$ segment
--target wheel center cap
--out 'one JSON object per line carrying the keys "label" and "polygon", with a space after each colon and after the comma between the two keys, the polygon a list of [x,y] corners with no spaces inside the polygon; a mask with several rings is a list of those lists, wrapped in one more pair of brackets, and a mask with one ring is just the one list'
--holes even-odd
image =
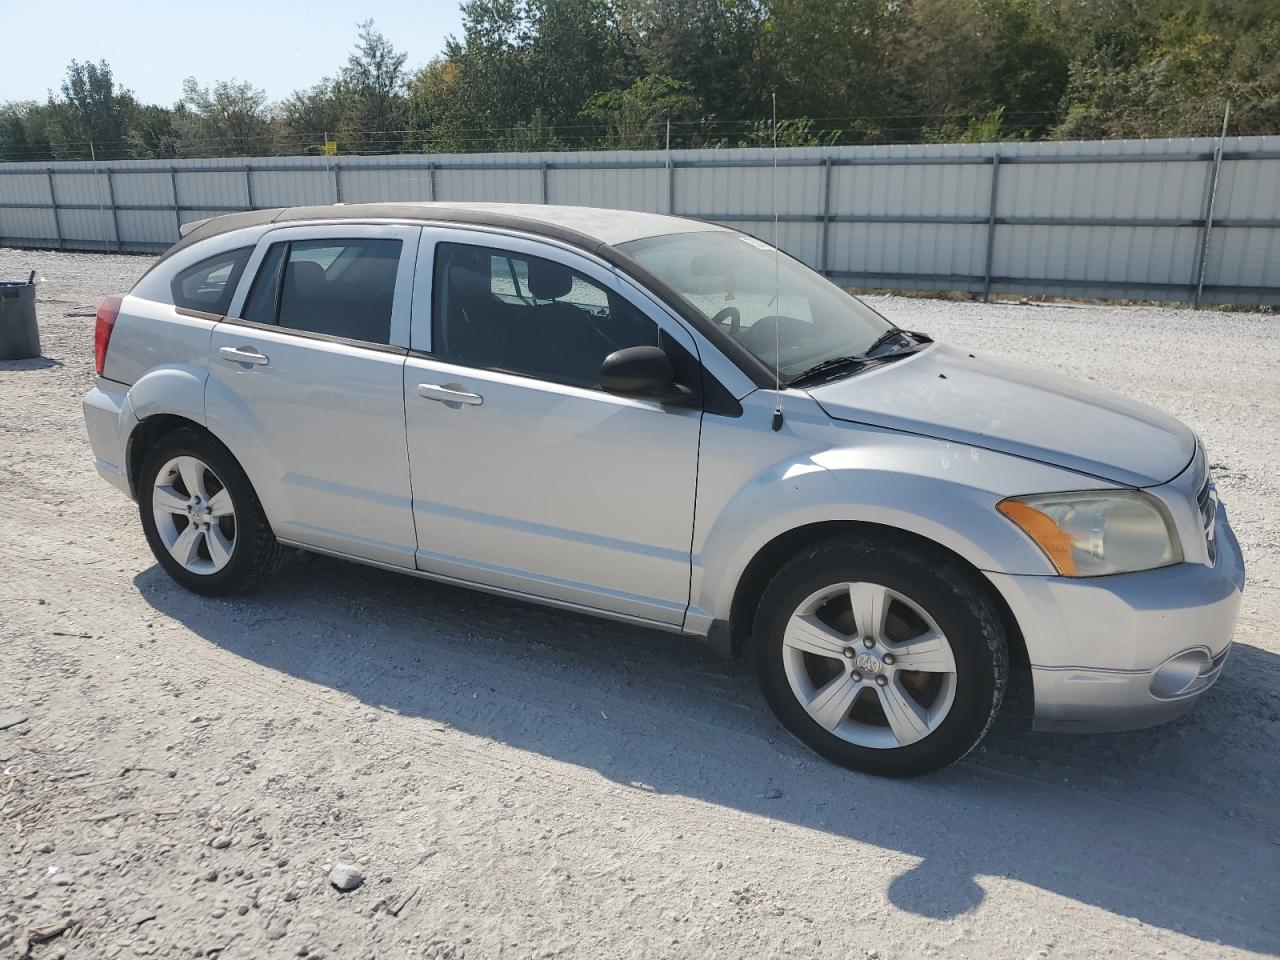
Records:
{"label": "wheel center cap", "polygon": [[858,655],[855,661],[857,667],[864,675],[874,675],[880,673],[882,669],[882,664],[879,658],[869,652],[865,652]]}

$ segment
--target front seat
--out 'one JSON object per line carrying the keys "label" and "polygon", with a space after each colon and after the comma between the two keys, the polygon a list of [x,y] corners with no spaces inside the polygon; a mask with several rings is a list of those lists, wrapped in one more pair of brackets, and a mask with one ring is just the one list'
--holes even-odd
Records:
{"label": "front seat", "polygon": [[531,296],[538,302],[529,311],[532,322],[524,335],[536,335],[538,343],[528,345],[529,356],[548,368],[542,371],[549,375],[596,385],[599,369],[605,357],[616,348],[601,335],[584,309],[560,299],[569,294],[573,286],[573,274],[567,267],[549,261],[529,260],[528,286]]}
{"label": "front seat", "polygon": [[328,332],[326,328],[328,317],[317,315],[326,311],[326,281],[323,268],[315,261],[297,260],[288,263],[282,297],[279,320],[281,326],[312,330],[316,332]]}
{"label": "front seat", "polygon": [[478,366],[501,367],[504,341],[502,315],[507,306],[492,293],[491,258],[487,252],[462,248],[453,251],[448,264],[443,328],[440,332],[443,342],[440,346],[440,352]]}

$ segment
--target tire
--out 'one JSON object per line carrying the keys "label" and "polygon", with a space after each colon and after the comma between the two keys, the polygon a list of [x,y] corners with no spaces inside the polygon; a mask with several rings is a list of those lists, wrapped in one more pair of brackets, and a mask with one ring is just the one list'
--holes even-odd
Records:
{"label": "tire", "polygon": [[[966,756],[985,735],[1001,706],[1008,676],[1007,644],[999,615],[970,574],[943,553],[924,546],[850,536],[817,544],[785,563],[766,588],[755,616],[755,653],[758,678],[765,697],[784,727],[818,754],[845,767],[879,776],[910,777],[935,771]],[[859,621],[872,625],[872,644]]]}
{"label": "tire", "polygon": [[[249,589],[278,568],[284,551],[275,538],[253,487],[234,456],[212,436],[186,427],[163,435],[144,458],[137,484],[139,513],[146,539],[159,564],[173,580],[190,591],[207,596],[226,595]],[[202,487],[205,495],[195,509],[183,513],[181,499],[189,502],[197,495],[189,486]]]}

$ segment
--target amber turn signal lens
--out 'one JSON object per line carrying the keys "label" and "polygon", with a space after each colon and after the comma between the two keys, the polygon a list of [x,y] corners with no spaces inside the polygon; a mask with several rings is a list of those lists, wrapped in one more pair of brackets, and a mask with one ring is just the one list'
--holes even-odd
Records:
{"label": "amber turn signal lens", "polygon": [[1076,576],[1076,565],[1072,552],[1072,539],[1053,519],[1043,512],[1019,500],[1004,500],[997,505],[997,509],[1025,532],[1044,552],[1061,575]]}

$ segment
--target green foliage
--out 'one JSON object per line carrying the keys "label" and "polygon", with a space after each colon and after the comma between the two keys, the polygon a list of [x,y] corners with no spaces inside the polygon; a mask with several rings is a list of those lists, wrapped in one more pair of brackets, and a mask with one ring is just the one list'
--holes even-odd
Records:
{"label": "green foliage", "polygon": [[1280,133],[1280,13],[1270,0],[462,0],[462,32],[419,69],[367,20],[357,25],[353,51],[329,78],[271,105],[249,82],[186,83],[175,106],[145,105],[116,85],[109,64],[72,61],[60,89],[44,102],[0,104],[0,159],[24,160],[316,153],[334,142],[340,152],[539,150],[606,147],[657,148],[666,144],[668,123],[674,147],[771,144],[770,99],[778,97],[778,144],[792,146],[844,143],[1216,135],[1226,101],[1232,101],[1231,134]]}
{"label": "green foliage", "polygon": [[183,84],[183,97],[174,117],[174,125],[179,134],[178,151],[179,156],[247,156],[260,155],[268,150],[272,134],[271,125],[265,109],[267,94],[249,83],[234,80],[218,82],[212,88],[201,87],[195,77],[187,77]]}
{"label": "green foliage", "polygon": [[333,87],[333,97],[340,119],[338,134],[341,145],[352,152],[394,152],[400,145],[404,105],[402,93],[404,85],[404,69],[408,54],[396,50],[387,38],[378,32],[372,19],[359,23],[357,44]]}
{"label": "green foliage", "polygon": [[601,146],[623,149],[654,149],[665,145],[667,122],[686,123],[697,115],[699,104],[688,83],[665,76],[649,75],[638,80],[626,89],[597,94],[588,101],[582,112],[583,117],[602,125],[605,129],[601,139]]}

